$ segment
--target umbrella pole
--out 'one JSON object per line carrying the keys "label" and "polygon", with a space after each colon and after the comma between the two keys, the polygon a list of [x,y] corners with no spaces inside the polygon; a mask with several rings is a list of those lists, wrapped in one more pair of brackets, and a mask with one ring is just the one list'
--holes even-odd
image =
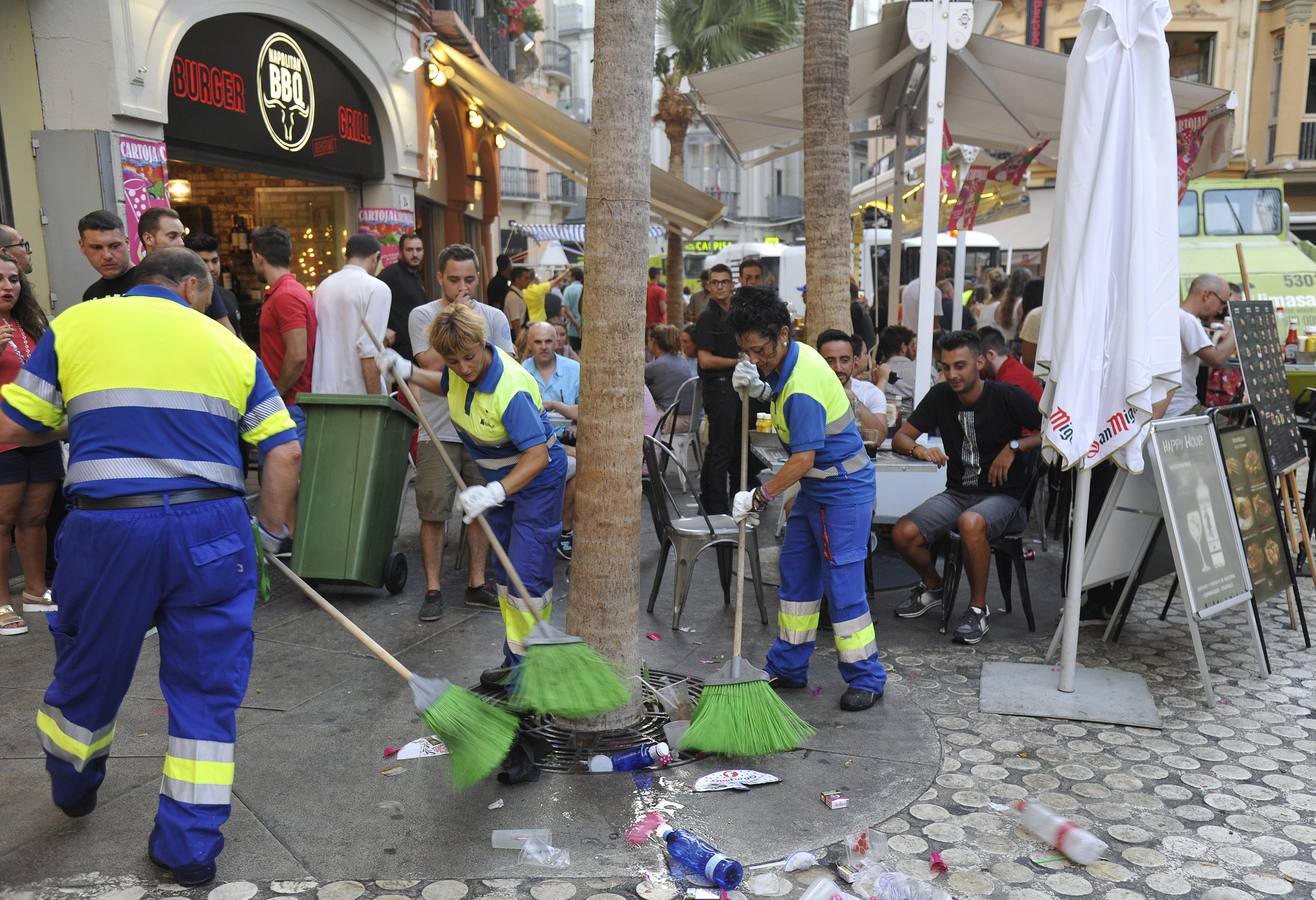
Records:
{"label": "umbrella pole", "polygon": [[963,296],[966,271],[966,230],[962,224],[957,230],[954,264],[954,281],[952,305],[952,330],[961,330],[963,323],[963,313],[964,307]]}
{"label": "umbrella pole", "polygon": [[[899,306],[902,294],[901,275],[903,256],[903,194],[906,188],[904,179],[909,112],[903,105],[896,113],[896,140],[893,165],[894,171],[888,254],[888,291],[889,295],[886,318],[883,327],[898,321]],[[918,324],[905,322],[906,327],[916,328]],[[875,196],[875,201],[880,201],[880,197]],[[875,175],[875,194],[877,180]]]}
{"label": "umbrella pole", "polygon": [[1091,471],[1086,465],[1080,464],[1077,473],[1071,532],[1071,544],[1068,559],[1069,564],[1062,625],[1061,670],[1058,690],[1067,693],[1074,692],[1082,583],[1085,559]]}

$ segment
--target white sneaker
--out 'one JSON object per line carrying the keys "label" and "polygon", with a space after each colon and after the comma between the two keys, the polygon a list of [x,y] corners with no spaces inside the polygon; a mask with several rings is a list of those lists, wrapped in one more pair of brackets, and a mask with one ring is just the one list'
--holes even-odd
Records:
{"label": "white sneaker", "polygon": [[58,608],[53,600],[50,589],[46,589],[43,595],[34,595],[25,590],[22,594],[22,607],[24,612],[55,612]]}

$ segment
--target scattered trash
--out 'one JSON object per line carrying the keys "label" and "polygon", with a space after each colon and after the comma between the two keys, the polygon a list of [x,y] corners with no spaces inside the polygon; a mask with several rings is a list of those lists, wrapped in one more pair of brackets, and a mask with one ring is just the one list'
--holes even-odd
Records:
{"label": "scattered trash", "polygon": [[701,873],[725,892],[738,886],[743,878],[743,866],[738,861],[728,858],[702,839],[685,829],[676,829],[664,823],[658,826],[657,833],[666,843],[668,852],[674,861],[692,871]]}
{"label": "scattered trash", "polygon": [[811,689],[811,693],[812,697],[816,698],[821,696],[822,692],[822,688],[820,686],[816,686]]}
{"label": "scattered trash", "polygon": [[603,773],[629,771],[657,766],[668,766],[672,760],[672,755],[668,744],[664,742],[646,744],[610,755],[595,755],[590,759],[589,770],[593,773]]}
{"label": "scattered trash", "polygon": [[777,871],[767,871],[752,876],[745,882],[745,886],[749,893],[760,896],[782,896],[791,892],[793,885],[791,881],[783,877]]}
{"label": "scattered trash", "polygon": [[665,739],[669,746],[679,746],[682,739],[685,733],[690,727],[691,723],[689,719],[675,720],[665,723],[663,727]]}
{"label": "scattered trash", "polygon": [[393,766],[388,768],[381,770],[380,774],[387,777],[390,777],[398,775],[406,771],[406,768],[402,766]]}
{"label": "scattered trash", "polygon": [[632,775],[635,786],[638,791],[646,791],[652,789],[654,781],[653,776],[641,773],[637,773]]}
{"label": "scattered trash", "polygon": [[518,860],[521,865],[532,865],[555,869],[564,869],[570,865],[570,850],[554,847],[545,841],[531,835],[523,845]]}
{"label": "scattered trash", "polygon": [[781,782],[781,777],[753,770],[722,770],[701,777],[694,783],[693,792],[704,792],[730,790],[747,791],[754,786]]}
{"label": "scattered trash", "polygon": [[883,859],[888,853],[887,836],[881,832],[875,832],[867,829],[862,830],[846,835],[847,861],[851,866],[858,866]]}
{"label": "scattered trash", "polygon": [[848,808],[848,797],[839,791],[833,790],[821,792],[820,797],[822,803],[829,808],[833,810]]}
{"label": "scattered trash", "polygon": [[929,869],[935,876],[949,872],[949,868],[942,858],[938,851],[932,851],[929,860]]}
{"label": "scattered trash", "polygon": [[488,810],[495,810],[503,808],[505,804],[503,799],[499,797],[499,799],[489,804],[487,807]]}
{"label": "scattered trash", "polygon": [[630,844],[638,846],[644,843],[663,823],[663,818],[659,813],[650,812],[639,819],[627,832],[626,839]]}
{"label": "scattered trash", "polygon": [[1107,845],[1094,835],[1064,818],[1044,805],[1021,800],[1012,806],[1020,815],[1021,822],[1026,829],[1060,851],[1073,861],[1082,865],[1088,865],[1100,859],[1107,849]]}
{"label": "scattered trash", "polygon": [[657,632],[651,632],[646,633],[646,638],[651,641],[662,641],[662,636]]}
{"label": "scattered trash", "polygon": [[789,855],[785,860],[784,871],[787,872],[803,871],[813,867],[817,864],[817,860],[812,851],[804,850],[799,850]]}
{"label": "scattered trash", "polygon": [[669,719],[675,721],[691,721],[693,714],[693,704],[689,692],[689,679],[683,680],[658,688],[646,682],[646,686],[662,706]]}
{"label": "scattered trash", "polygon": [[552,833],[550,829],[499,829],[491,832],[491,844],[494,849],[514,849],[519,850],[532,838],[545,845],[551,845]]}
{"label": "scattered trash", "polygon": [[1027,561],[1031,561],[1036,559],[1036,551],[1032,548],[1024,550],[1023,558]]}
{"label": "scattered trash", "polygon": [[689,626],[680,626],[679,631],[686,633],[696,633],[696,628]]}
{"label": "scattered trash", "polygon": [[384,801],[379,803],[379,808],[389,814],[391,819],[402,819],[403,807],[401,803],[397,801]]}
{"label": "scattered trash", "polygon": [[383,752],[383,756],[386,758],[393,757],[398,753],[401,748],[389,746],[386,746]]}
{"label": "scattered trash", "polygon": [[435,734],[427,737],[414,740],[399,748],[395,755],[398,760],[421,759],[447,755],[448,751],[443,742]]}
{"label": "scattered trash", "polygon": [[853,885],[858,881],[868,867],[868,864],[862,862],[857,865],[853,865],[846,863],[837,863],[835,867],[838,877],[847,884]]}
{"label": "scattered trash", "polygon": [[820,878],[811,885],[801,896],[800,900],[859,900],[852,895],[845,892],[831,879]]}
{"label": "scattered trash", "polygon": [[538,781],[541,773],[540,765],[552,751],[552,746],[545,738],[523,732],[517,735],[502,764],[502,769],[497,776],[498,783],[510,785]]}
{"label": "scattered trash", "polygon": [[1035,864],[1041,866],[1057,862],[1068,862],[1070,861],[1068,857],[1062,854],[1054,856],[1046,857],[1038,859],[1030,859]]}
{"label": "scattered trash", "polygon": [[952,897],[933,884],[915,879],[896,871],[884,870],[875,875],[871,883],[865,882],[871,895],[878,898],[918,898],[918,900],[952,900]]}

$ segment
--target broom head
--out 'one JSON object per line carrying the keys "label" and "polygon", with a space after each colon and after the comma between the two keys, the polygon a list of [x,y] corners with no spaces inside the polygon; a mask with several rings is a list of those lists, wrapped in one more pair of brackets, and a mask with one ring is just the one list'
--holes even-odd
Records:
{"label": "broom head", "polygon": [[510,700],[514,707],[567,718],[587,718],[617,709],[629,702],[630,694],[611,664],[580,639],[566,634],[544,622],[537,622],[525,642],[525,653],[518,666]]}
{"label": "broom head", "polygon": [[814,729],[791,709],[771,687],[766,673],[739,657],[735,657],[706,680],[690,726],[681,739],[679,750],[694,750],[728,756],[758,756],[797,749],[803,741],[814,734]]}
{"label": "broom head", "polygon": [[426,726],[445,743],[451,763],[453,784],[459,789],[468,787],[489,775],[506,757],[519,728],[519,720],[511,714],[483,701],[474,694],[443,679],[427,679],[413,676],[411,684],[416,707]]}

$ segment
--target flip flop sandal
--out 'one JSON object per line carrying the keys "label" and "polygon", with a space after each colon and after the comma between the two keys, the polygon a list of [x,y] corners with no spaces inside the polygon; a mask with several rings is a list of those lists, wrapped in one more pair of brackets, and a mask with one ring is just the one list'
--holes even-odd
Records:
{"label": "flip flop sandal", "polygon": [[51,592],[48,588],[43,595],[34,595],[25,590],[22,594],[23,606],[23,612],[55,612],[58,608],[52,598]]}
{"label": "flip flop sandal", "polygon": [[27,623],[16,613],[10,604],[0,605],[0,635],[8,636],[26,634],[29,629]]}

